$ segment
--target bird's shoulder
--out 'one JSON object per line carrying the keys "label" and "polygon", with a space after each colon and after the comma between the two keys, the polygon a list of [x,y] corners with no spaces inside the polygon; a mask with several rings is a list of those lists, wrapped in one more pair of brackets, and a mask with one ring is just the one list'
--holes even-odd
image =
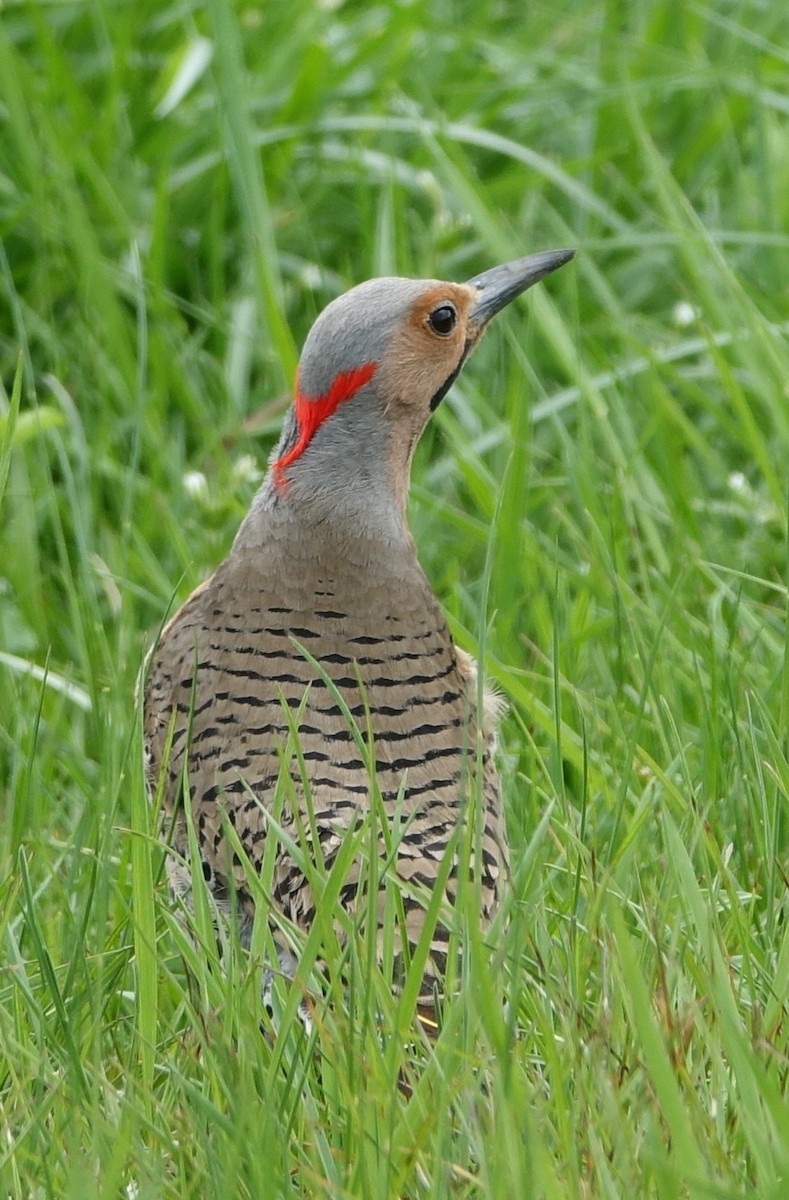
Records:
{"label": "bird's shoulder", "polygon": [[481,723],[484,736],[489,743],[494,744],[499,723],[506,709],[506,702],[504,698],[489,681],[483,679],[480,698],[480,684],[478,664],[472,656],[455,645],[454,650],[457,669],[464,686],[468,704],[472,711],[476,711],[480,706],[481,698]]}

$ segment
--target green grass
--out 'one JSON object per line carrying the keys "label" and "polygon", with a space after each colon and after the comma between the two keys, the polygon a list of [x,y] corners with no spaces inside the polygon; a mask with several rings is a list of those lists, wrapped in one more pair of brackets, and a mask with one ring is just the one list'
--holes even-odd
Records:
{"label": "green grass", "polygon": [[[789,656],[787,649],[789,398],[789,141],[786,136],[789,8],[778,0],[494,2],[347,4],[39,0],[0,11],[0,1050],[0,1197],[434,1197],[781,1200],[789,1193]],[[251,497],[283,412],[298,348],[319,308],[350,284],[382,271],[462,279],[509,256],[573,244],[579,257],[503,315],[425,434],[415,463],[410,516],[422,559],[462,646],[479,654],[509,703],[501,750],[514,886],[490,966],[468,919],[464,976],[435,1047],[409,1045],[401,1009],[360,943],[307,946],[308,961],[326,955],[331,997],[307,1039],[285,988],[278,1031],[261,1036],[256,964],[230,943],[220,972],[207,912],[189,939],[171,913],[141,775],[135,681],[143,655],[165,615],[221,558]],[[353,986],[340,996],[340,958]]]}

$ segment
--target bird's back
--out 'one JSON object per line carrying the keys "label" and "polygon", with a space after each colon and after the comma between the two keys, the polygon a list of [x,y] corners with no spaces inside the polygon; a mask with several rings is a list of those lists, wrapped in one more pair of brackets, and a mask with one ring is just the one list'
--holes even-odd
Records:
{"label": "bird's back", "polygon": [[[221,892],[231,880],[243,903],[247,892],[244,871],[223,833],[230,820],[254,868],[262,865],[270,811],[283,770],[293,783],[278,820],[291,837],[314,827],[320,845],[309,850],[330,866],[346,832],[370,806],[372,764],[386,816],[404,823],[394,867],[402,883],[410,937],[418,935],[422,909],[413,892],[429,891],[476,789],[469,784],[476,755],[476,689],[471,662],[454,648],[439,607],[412,553],[394,562],[381,553],[349,570],[334,570],[327,556],[291,547],[284,553],[230,556],[211,579],[194,593],[165,629],[150,666],[145,705],[146,746],[152,787],[163,770],[165,809],[175,816],[174,848],[186,858],[186,830],[178,811],[185,772],[204,873]],[[480,867],[483,915],[493,911],[503,854],[497,782],[488,738],[482,748],[481,787],[484,807]],[[274,900],[286,916],[304,926],[311,922],[314,902],[304,872],[281,846],[276,855]],[[358,864],[349,873],[340,898],[353,903]],[[291,727],[297,728],[299,753],[285,754]],[[175,887],[184,886],[183,870],[176,865],[170,873]],[[348,714],[370,749],[363,755]],[[344,713],[326,680],[335,687],[348,711]],[[450,900],[455,890],[454,871],[447,890]]]}

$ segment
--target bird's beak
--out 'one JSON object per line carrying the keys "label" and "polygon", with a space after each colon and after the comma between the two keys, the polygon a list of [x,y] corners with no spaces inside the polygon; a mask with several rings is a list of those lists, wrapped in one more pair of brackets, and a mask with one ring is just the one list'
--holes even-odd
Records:
{"label": "bird's beak", "polygon": [[574,249],[562,249],[536,253],[492,268],[477,275],[467,281],[468,286],[477,289],[478,296],[468,316],[469,325],[472,336],[476,339],[494,315],[516,297],[550,273],[574,258]]}

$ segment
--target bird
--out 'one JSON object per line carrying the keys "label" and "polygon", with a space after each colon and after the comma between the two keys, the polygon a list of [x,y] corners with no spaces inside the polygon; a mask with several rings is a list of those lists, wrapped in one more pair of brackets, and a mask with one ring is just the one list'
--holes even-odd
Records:
{"label": "bird", "polygon": [[[494,691],[479,686],[475,661],[453,643],[444,614],[420,565],[405,514],[414,445],[494,316],[520,294],[571,259],[573,249],[536,252],[484,271],[462,283],[398,277],[370,278],[336,298],[319,314],[306,339],[296,372],[293,398],[265,477],[226,557],[164,626],[148,658],[143,705],[145,772],[149,793],[160,798],[169,850],[167,872],[171,893],[189,900],[192,872],[199,870],[220,907],[235,914],[247,945],[256,907],[247,868],[259,872],[274,837],[269,906],[280,968],[292,977],[296,965],[274,916],[308,930],[316,917],[316,896],[296,842],[329,871],[347,834],[370,812],[374,786],[385,820],[398,825],[390,871],[402,891],[403,940],[416,946],[433,888],[444,887],[420,989],[420,1004],[436,996],[445,968],[460,869],[473,873],[478,885],[480,925],[489,926],[510,870],[495,752],[500,701]],[[350,864],[338,900],[350,912],[358,899],[359,864]],[[458,847],[473,805],[477,832],[473,851],[463,859]],[[201,861],[190,864],[189,823]],[[295,729],[299,754],[284,754]],[[244,864],[234,847],[237,838],[249,863]],[[288,796],[274,811],[283,786]]]}

